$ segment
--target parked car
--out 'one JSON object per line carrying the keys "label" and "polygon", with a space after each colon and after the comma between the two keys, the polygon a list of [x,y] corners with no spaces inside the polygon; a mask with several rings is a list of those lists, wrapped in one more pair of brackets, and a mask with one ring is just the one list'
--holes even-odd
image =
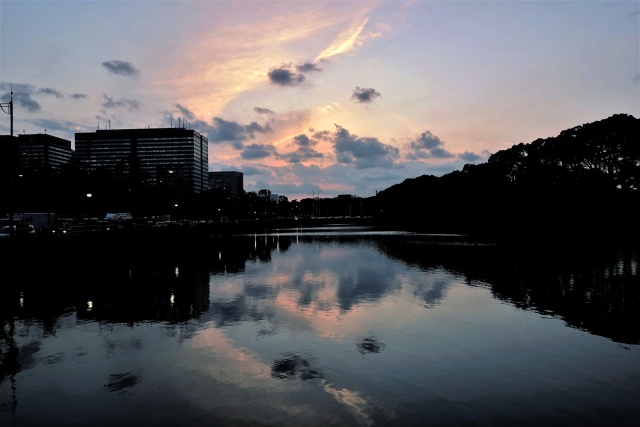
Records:
{"label": "parked car", "polygon": [[36,237],[36,231],[33,225],[29,224],[18,224],[11,226],[3,226],[0,230],[0,238],[7,238],[12,236],[15,237]]}
{"label": "parked car", "polygon": [[48,237],[63,237],[67,235],[69,230],[66,228],[54,226],[46,226],[41,228],[38,232],[39,236]]}
{"label": "parked car", "polygon": [[11,226],[2,226],[0,229],[0,238],[8,238],[12,235],[11,232]]}

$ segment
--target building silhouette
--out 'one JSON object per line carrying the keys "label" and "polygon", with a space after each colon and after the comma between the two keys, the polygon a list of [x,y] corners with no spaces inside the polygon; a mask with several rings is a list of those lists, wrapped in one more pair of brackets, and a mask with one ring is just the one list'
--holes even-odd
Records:
{"label": "building silhouette", "polygon": [[14,200],[14,190],[17,171],[18,155],[18,139],[16,136],[0,135],[0,194],[3,194],[0,198],[0,217],[4,217],[13,220]]}
{"label": "building silhouette", "polygon": [[38,170],[54,170],[70,163],[73,153],[71,146],[71,141],[51,135],[46,134],[22,134],[18,135],[18,161],[21,169]]}
{"label": "building silhouette", "polygon": [[235,171],[214,171],[209,173],[209,189],[228,189],[234,197],[243,193],[243,173]]}
{"label": "building silhouette", "polygon": [[208,163],[208,139],[195,130],[183,128],[144,128],[142,129],[99,129],[95,132],[75,133],[75,157],[82,169],[89,171],[105,170],[115,173],[127,175],[133,180],[150,184],[157,184],[170,179],[178,179],[189,184],[196,193],[206,191],[209,186]]}

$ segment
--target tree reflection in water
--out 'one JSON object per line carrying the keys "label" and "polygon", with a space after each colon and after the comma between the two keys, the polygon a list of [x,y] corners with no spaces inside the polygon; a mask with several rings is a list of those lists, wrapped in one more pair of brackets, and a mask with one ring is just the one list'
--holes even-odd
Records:
{"label": "tree reflection in water", "polygon": [[612,245],[606,242],[581,242],[567,243],[551,242],[547,245],[523,246],[514,247],[501,245],[458,242],[454,244],[413,239],[379,240],[378,247],[389,256],[428,270],[443,268],[461,273],[469,284],[490,287],[495,297],[521,308],[561,317],[571,326],[623,343],[640,344],[640,291],[638,275],[639,251],[636,244]]}
{"label": "tree reflection in water", "polygon": [[[254,383],[262,384],[265,392],[300,393],[301,402],[308,396],[329,396],[364,424],[387,423],[394,418],[390,408],[405,410],[405,420],[424,416],[424,402],[407,400],[396,390],[397,407],[386,403],[386,387],[406,387],[426,396],[430,383],[453,387],[443,378],[460,370],[488,381],[497,381],[501,374],[473,369],[492,367],[490,347],[459,346],[475,354],[474,364],[456,365],[464,356],[447,353],[430,343],[449,344],[421,326],[446,329],[449,318],[433,316],[440,324],[425,316],[445,306],[461,288],[476,290],[507,303],[502,305],[560,318],[568,325],[625,344],[640,344],[640,290],[638,286],[638,249],[634,246],[586,245],[515,247],[471,241],[461,236],[385,235],[338,236],[275,233],[259,235],[211,238],[197,253],[157,252],[127,259],[77,257],[71,270],[54,263],[24,270],[19,280],[7,280],[0,289],[0,383],[10,392],[2,394],[0,413],[13,414],[18,406],[20,373],[29,370],[47,373],[58,365],[94,364],[97,351],[111,362],[150,354],[166,345],[172,348],[170,364],[176,362],[176,372],[190,376],[182,391],[194,382],[226,391],[237,387],[247,392]],[[101,374],[98,386],[108,398],[145,394],[139,391],[163,376],[148,365],[115,365]],[[68,358],[55,342],[58,336],[84,324],[113,328],[91,346],[67,347]],[[194,343],[203,331],[214,331],[211,347],[184,355],[193,365],[181,366],[185,342]],[[140,325],[151,325],[136,337],[130,333]],[[178,347],[161,340],[178,335]],[[505,387],[528,391],[505,380]],[[407,341],[393,335],[412,332]],[[225,372],[224,381],[211,372]],[[386,325],[399,317],[404,323]],[[167,377],[176,382],[169,366]],[[417,376],[422,384],[409,383]],[[450,399],[442,404],[456,407]],[[232,356],[223,357],[226,348]]]}

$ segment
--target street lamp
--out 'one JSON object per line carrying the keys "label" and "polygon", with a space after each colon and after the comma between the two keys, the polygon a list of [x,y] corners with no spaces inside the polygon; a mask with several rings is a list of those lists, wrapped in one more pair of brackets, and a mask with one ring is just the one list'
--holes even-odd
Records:
{"label": "street lamp", "polygon": [[91,208],[90,201],[93,196],[93,194],[91,193],[86,193],[87,201],[87,223],[91,223]]}

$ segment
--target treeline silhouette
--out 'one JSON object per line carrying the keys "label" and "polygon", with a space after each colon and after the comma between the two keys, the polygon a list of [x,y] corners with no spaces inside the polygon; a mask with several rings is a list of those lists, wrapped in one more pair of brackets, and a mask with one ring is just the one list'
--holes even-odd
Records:
{"label": "treeline silhouette", "polygon": [[606,119],[562,131],[558,136],[535,140],[528,144],[521,143],[491,155],[487,162],[475,165],[467,164],[463,169],[440,176],[426,175],[408,179],[367,198],[353,196],[330,198],[318,197],[290,200],[284,195],[274,198],[269,190],[242,192],[235,196],[225,189],[213,189],[194,194],[190,182],[177,175],[160,183],[149,182],[133,165],[128,169],[87,171],[75,160],[59,169],[48,168],[44,163],[14,168],[16,153],[0,158],[0,212],[54,212],[58,217],[103,218],[107,212],[130,212],[136,220],[145,221],[157,218],[222,221],[228,224],[289,219],[301,224],[305,220],[361,220],[367,223],[396,228],[417,228],[431,232],[460,233],[483,236],[513,238],[532,236],[551,236],[556,234],[640,236],[640,193],[638,189],[640,173],[640,119],[626,114],[616,114]]}
{"label": "treeline silhouette", "polygon": [[617,114],[606,119],[562,131],[558,136],[535,140],[528,144],[521,143],[491,155],[487,162],[475,165],[468,164],[461,170],[438,177],[426,175],[406,180],[377,194],[376,202],[380,212],[379,220],[386,224],[408,224],[433,231],[462,232],[470,234],[510,238],[529,236],[577,235],[639,237],[640,195],[638,188],[640,173],[640,119],[626,114]]}

